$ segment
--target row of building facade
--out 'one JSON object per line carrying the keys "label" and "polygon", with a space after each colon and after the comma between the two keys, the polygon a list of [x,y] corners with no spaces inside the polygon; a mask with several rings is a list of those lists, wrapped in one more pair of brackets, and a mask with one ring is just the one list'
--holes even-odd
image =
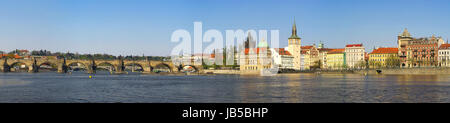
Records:
{"label": "row of building facade", "polygon": [[[450,44],[444,42],[443,38],[434,36],[421,38],[413,38],[407,29],[398,35],[398,47],[384,47],[374,48],[372,52],[367,53],[363,44],[348,44],[343,48],[325,48],[323,43],[320,43],[316,48],[316,45],[309,45],[305,46],[301,45],[301,39],[297,34],[297,30],[295,22],[294,22],[291,35],[288,39],[288,47],[282,48],[268,48],[270,52],[267,52],[271,59],[265,58],[267,60],[273,60],[272,64],[268,65],[256,65],[265,60],[258,59],[259,50],[264,49],[260,47],[255,48],[255,53],[252,58],[246,48],[246,54],[239,57],[241,62],[240,70],[260,70],[272,66],[276,66],[281,69],[305,70],[318,69],[336,70],[349,69],[382,68],[402,68],[425,67],[450,67]],[[249,61],[253,61],[253,63],[247,62]]]}
{"label": "row of building facade", "polygon": [[[288,40],[288,46],[283,48],[271,48],[268,46],[266,41],[262,40],[257,44],[251,41],[252,40],[250,34],[247,38],[242,53],[235,53],[233,56],[238,64],[241,71],[258,71],[264,69],[276,67],[280,69],[295,70],[305,70],[320,69],[333,70],[354,69],[377,68],[383,68],[387,67],[398,68],[427,67],[450,67],[450,44],[445,44],[443,38],[434,36],[422,38],[413,38],[407,29],[398,35],[397,40],[398,47],[384,47],[374,48],[372,52],[367,53],[363,44],[348,44],[343,48],[325,48],[322,42],[318,46],[314,45],[302,46],[302,40],[297,34],[297,30],[295,20],[292,29],[292,33]],[[213,54],[205,56],[205,55],[195,55],[200,57],[188,60],[195,60],[208,59],[214,61],[214,59],[218,57]]]}
{"label": "row of building facade", "polygon": [[[314,45],[309,45],[305,46],[301,45],[301,38],[297,34],[297,30],[295,21],[292,28],[292,33],[288,40],[288,46],[284,48],[276,48],[260,47],[260,45],[256,48],[245,48],[245,54],[241,54],[239,58],[240,64],[240,70],[259,70],[267,68],[271,66],[275,66],[281,69],[301,70],[322,69],[333,69],[364,68],[360,64],[364,63],[367,59],[365,51],[363,44],[350,44],[345,46],[345,48],[325,48],[323,43],[320,43],[318,46]],[[260,57],[256,57],[261,55],[259,50],[263,50],[268,48],[268,52],[262,56],[271,56],[266,58]],[[267,64],[267,61],[272,61],[270,65],[266,64],[265,65],[261,65],[265,60]],[[249,49],[254,50],[253,52],[247,52]],[[260,41],[264,43],[266,41]]]}

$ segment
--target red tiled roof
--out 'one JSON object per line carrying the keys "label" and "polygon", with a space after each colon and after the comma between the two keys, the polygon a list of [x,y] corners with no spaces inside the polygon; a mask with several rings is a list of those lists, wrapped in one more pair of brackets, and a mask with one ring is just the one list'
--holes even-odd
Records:
{"label": "red tiled roof", "polygon": [[332,49],[332,50],[327,53],[329,54],[333,54],[344,53],[345,49]]}
{"label": "red tiled roof", "polygon": [[[16,59],[18,59],[23,58],[17,54],[16,53],[13,57]],[[2,54],[4,55],[0,55],[0,58],[6,57],[10,54]]]}
{"label": "red tiled roof", "polygon": [[314,46],[301,46],[301,49],[310,49]]}
{"label": "red tiled roof", "polygon": [[0,54],[0,58],[6,57],[8,54]]}
{"label": "red tiled roof", "polygon": [[441,49],[450,49],[450,44],[443,44],[438,48]]}
{"label": "red tiled roof", "polygon": [[[259,51],[263,51],[264,49],[268,52],[270,51],[266,48],[252,48],[256,54],[259,54]],[[250,50],[250,48],[246,48],[245,51],[245,55],[248,55]]]}
{"label": "red tiled roof", "polygon": [[334,49],[329,48],[320,48],[317,50],[322,51],[330,51]]}
{"label": "red tiled roof", "polygon": [[30,52],[27,50],[19,50],[19,52]]}
{"label": "red tiled roof", "polygon": [[290,52],[285,50],[285,48],[274,48],[277,53],[278,51],[279,55],[291,55],[291,53]]}
{"label": "red tiled roof", "polygon": [[301,54],[306,54],[308,52],[305,50],[301,50]]}
{"label": "red tiled roof", "polygon": [[23,58],[17,54],[16,55],[15,53],[14,58],[18,59]]}
{"label": "red tiled roof", "polygon": [[379,49],[375,49],[369,54],[391,54],[398,53],[398,48],[377,48]]}
{"label": "red tiled roof", "polygon": [[346,47],[362,47],[364,45],[362,44],[350,44],[346,45]]}

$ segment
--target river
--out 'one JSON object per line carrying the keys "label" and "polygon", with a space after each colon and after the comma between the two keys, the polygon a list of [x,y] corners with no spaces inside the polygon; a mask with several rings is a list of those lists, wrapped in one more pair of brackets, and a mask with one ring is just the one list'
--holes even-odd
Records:
{"label": "river", "polygon": [[10,103],[13,102],[26,103],[33,102],[44,103],[48,102],[53,103],[85,103],[89,102],[122,103],[225,103],[321,103],[331,102],[336,103],[386,103],[405,103],[428,102],[450,103],[450,75],[370,75],[366,76],[358,74],[281,74],[269,77],[265,76],[221,75],[193,76],[158,75],[143,75],[139,74],[117,75],[110,75],[106,72],[101,72],[96,74],[91,78],[87,77],[90,75],[80,72],[75,72],[71,74],[60,74],[52,72],[44,72],[40,73],[0,73],[0,102]]}

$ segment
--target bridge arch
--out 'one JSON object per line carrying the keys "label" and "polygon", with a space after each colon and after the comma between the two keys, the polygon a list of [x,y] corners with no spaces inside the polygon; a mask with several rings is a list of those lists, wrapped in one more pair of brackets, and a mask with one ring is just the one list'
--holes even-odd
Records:
{"label": "bridge arch", "polygon": [[88,66],[87,64],[82,62],[74,61],[75,62],[71,62],[67,63],[67,66],[69,70],[73,70],[76,71],[81,69],[88,70]]}
{"label": "bridge arch", "polygon": [[37,65],[38,69],[48,69],[53,70],[57,69],[57,64],[49,61],[44,61],[46,62],[43,62]]}
{"label": "bridge arch", "polygon": [[158,63],[160,64],[156,64],[153,68],[153,72],[172,72],[172,67],[170,67],[170,65],[163,63]]}
{"label": "bridge arch", "polygon": [[192,65],[186,65],[182,66],[182,67],[180,71],[183,72],[198,72],[199,70],[196,66]]}
{"label": "bridge arch", "polygon": [[28,72],[28,71],[31,66],[31,65],[24,62],[19,61],[15,61],[17,62],[14,62],[9,65],[11,70],[11,72]]}
{"label": "bridge arch", "polygon": [[128,69],[134,70],[132,69],[140,71],[144,71],[144,65],[143,65],[139,63],[128,63],[124,65],[126,70],[130,70]]}
{"label": "bridge arch", "polygon": [[111,71],[116,71],[116,65],[113,64],[109,62],[101,62],[96,64],[97,68],[97,70],[101,69],[105,69]]}

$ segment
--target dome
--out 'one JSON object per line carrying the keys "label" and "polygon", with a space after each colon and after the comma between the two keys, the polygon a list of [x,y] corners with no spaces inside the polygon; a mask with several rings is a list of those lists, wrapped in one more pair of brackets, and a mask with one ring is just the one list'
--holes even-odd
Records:
{"label": "dome", "polygon": [[258,47],[260,48],[264,47],[268,47],[268,43],[263,39],[258,43]]}

